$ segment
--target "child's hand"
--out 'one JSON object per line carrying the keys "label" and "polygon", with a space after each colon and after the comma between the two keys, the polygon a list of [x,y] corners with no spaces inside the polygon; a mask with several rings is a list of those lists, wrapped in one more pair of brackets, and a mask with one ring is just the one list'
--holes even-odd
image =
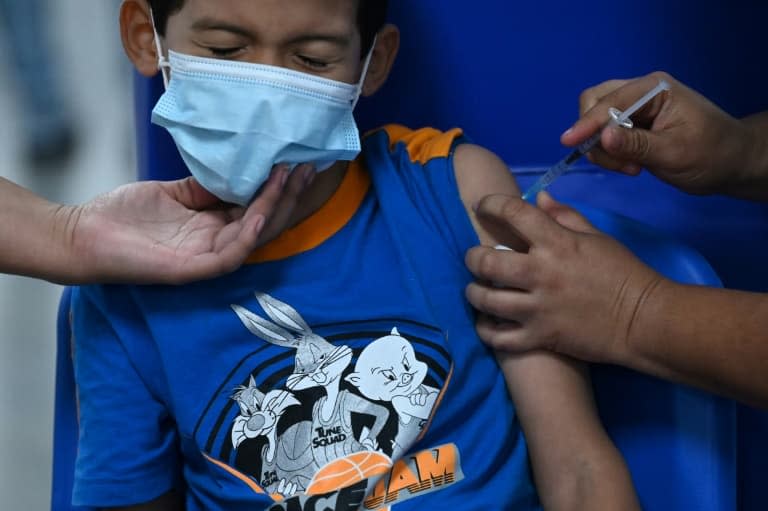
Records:
{"label": "child's hand", "polygon": [[82,206],[61,209],[56,213],[59,235],[63,235],[69,250],[72,280],[78,282],[116,282],[177,284],[214,277],[235,270],[257,246],[269,240],[270,233],[281,232],[295,206],[297,198],[314,175],[312,167],[304,164],[291,173],[283,166],[277,166],[260,193],[248,208],[224,204],[204,189],[192,178],[171,182],[141,182],[127,185],[101,196]]}

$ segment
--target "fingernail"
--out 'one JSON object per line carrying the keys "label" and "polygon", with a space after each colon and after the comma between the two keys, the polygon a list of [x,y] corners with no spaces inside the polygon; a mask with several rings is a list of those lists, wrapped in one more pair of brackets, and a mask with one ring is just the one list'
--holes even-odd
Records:
{"label": "fingernail", "polygon": [[570,127],[572,128],[568,128],[565,132],[562,133],[561,138],[566,137],[572,133],[573,131],[573,127]]}
{"label": "fingernail", "polygon": [[622,130],[626,130],[617,126],[608,126],[605,130],[601,142],[603,149],[607,151],[615,151],[620,150],[623,143],[623,135]]}
{"label": "fingernail", "polygon": [[288,180],[290,172],[287,166],[282,169],[281,170],[282,174],[280,177],[281,180],[280,183],[281,188],[284,188]]}
{"label": "fingernail", "polygon": [[261,232],[265,224],[265,217],[262,215],[258,215],[255,221],[255,226],[254,224],[255,230],[258,234],[259,233]]}
{"label": "fingernail", "polygon": [[270,176],[274,176],[280,172],[285,168],[287,167],[287,165],[282,163],[280,164],[275,164],[270,171]]}
{"label": "fingernail", "polygon": [[314,180],[316,176],[316,171],[314,166],[310,164],[304,171],[304,183],[305,187],[311,185]]}

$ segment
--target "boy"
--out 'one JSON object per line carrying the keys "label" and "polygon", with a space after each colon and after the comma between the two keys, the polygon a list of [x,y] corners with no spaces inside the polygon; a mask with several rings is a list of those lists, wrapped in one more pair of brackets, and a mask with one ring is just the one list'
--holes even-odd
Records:
{"label": "boy", "polygon": [[[124,0],[120,25],[126,51],[138,69],[148,76],[158,71],[157,46],[168,52],[169,90],[155,109],[156,121],[168,127],[194,175],[220,196],[246,202],[259,185],[250,170],[265,172],[274,163],[304,157],[325,170],[314,175],[305,165],[296,168],[309,182],[292,214],[269,225],[274,238],[256,252],[242,269],[229,276],[184,287],[95,287],[76,290],[73,305],[75,356],[81,412],[81,435],[74,498],[79,505],[139,510],[302,509],[462,509],[634,509],[637,503],[625,465],[599,424],[583,370],[549,354],[499,358],[503,370],[477,338],[463,290],[471,278],[462,263],[464,251],[478,243],[515,245],[515,240],[497,239],[473,218],[471,205],[489,193],[518,193],[504,163],[485,150],[467,143],[457,129],[447,133],[390,126],[366,136],[361,157],[345,162],[357,141],[333,133],[348,133],[343,96],[371,95],[385,82],[398,48],[398,30],[384,24],[385,0],[150,0]],[[304,111],[292,110],[308,98]]]}

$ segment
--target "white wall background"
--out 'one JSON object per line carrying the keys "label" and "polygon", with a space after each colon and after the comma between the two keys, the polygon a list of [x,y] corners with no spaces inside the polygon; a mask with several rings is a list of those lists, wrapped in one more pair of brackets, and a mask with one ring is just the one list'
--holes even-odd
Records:
{"label": "white wall background", "polygon": [[[20,152],[20,137],[14,121],[24,114],[17,97],[8,56],[10,49],[4,37],[0,37],[0,175],[23,185],[52,200],[69,203],[83,201],[132,179],[134,175],[134,159],[130,67],[122,53],[117,30],[117,13],[119,0],[49,0],[50,8],[46,22],[54,44],[54,61],[61,73],[78,129],[80,146],[71,161],[46,172],[38,172],[24,167]],[[48,509],[50,496],[56,308],[61,287],[24,278],[0,275],[0,504],[0,509],[30,511]]]}

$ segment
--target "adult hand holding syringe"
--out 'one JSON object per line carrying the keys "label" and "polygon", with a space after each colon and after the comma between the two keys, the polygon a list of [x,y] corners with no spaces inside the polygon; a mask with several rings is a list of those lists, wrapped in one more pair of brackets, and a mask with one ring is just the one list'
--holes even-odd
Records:
{"label": "adult hand holding syringe", "polygon": [[768,200],[768,111],[742,118],[734,117],[697,91],[664,72],[655,72],[645,76],[629,80],[609,80],[585,90],[580,97],[580,119],[561,136],[561,142],[568,147],[576,147],[604,126],[609,107],[623,108],[631,104],[662,80],[670,84],[671,89],[655,98],[632,117],[634,129],[612,127],[602,130],[601,142],[588,154],[591,162],[604,168],[615,170],[628,175],[637,175],[644,169],[663,181],[688,193],[699,194],[719,193],[745,198]]}
{"label": "adult hand holding syringe", "polygon": [[523,194],[523,200],[535,199],[536,195],[564,173],[574,163],[594,148],[600,141],[602,134],[602,130],[609,126],[616,125],[628,128],[632,128],[631,116],[662,92],[670,89],[669,83],[662,79],[658,84],[623,112],[615,108],[609,109],[610,119],[605,126],[581,144],[568,155],[553,166]]}

